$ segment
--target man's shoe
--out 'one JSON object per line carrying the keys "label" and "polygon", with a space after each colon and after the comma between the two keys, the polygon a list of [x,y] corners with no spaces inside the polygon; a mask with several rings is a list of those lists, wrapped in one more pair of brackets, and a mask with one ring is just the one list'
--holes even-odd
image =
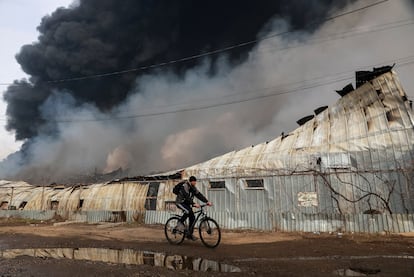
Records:
{"label": "man's shoe", "polygon": [[197,239],[194,235],[187,235],[187,239],[194,241],[198,240]]}

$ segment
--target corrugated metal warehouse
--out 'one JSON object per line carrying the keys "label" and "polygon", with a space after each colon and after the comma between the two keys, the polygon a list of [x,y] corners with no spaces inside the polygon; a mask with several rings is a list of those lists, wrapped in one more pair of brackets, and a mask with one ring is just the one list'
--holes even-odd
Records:
{"label": "corrugated metal warehouse", "polygon": [[413,155],[414,129],[412,103],[407,97],[392,67],[383,67],[370,71],[356,72],[356,90],[350,84],[340,91],[341,98],[333,106],[317,108],[313,114],[298,121],[300,127],[271,141],[226,154],[184,169],[176,174],[126,179],[109,183],[74,187],[35,187],[22,183],[0,183],[0,201],[3,209],[13,209],[25,211],[54,210],[61,214],[66,213],[99,212],[106,221],[120,215],[121,220],[135,220],[141,213],[146,223],[164,223],[173,207],[174,196],[171,191],[174,184],[181,179],[194,175],[199,179],[198,187],[214,205],[209,212],[224,228],[249,228],[267,230],[302,231],[316,231],[397,232],[414,231],[414,215]]}

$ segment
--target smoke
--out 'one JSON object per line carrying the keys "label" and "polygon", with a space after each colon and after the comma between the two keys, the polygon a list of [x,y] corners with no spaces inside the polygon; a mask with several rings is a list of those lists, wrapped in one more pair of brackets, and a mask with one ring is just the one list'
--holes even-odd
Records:
{"label": "smoke", "polygon": [[[303,91],[307,84],[297,80],[313,80],[321,72],[337,72],[338,64],[333,64],[331,58],[349,55],[341,68],[351,71],[364,63],[376,64],[388,45],[384,45],[374,54],[362,51],[359,56],[342,41],[334,41],[322,51],[318,43],[304,47],[302,42],[347,29],[365,20],[360,15],[324,25],[306,24],[323,17],[330,11],[341,8],[352,1],[285,1],[265,1],[253,4],[249,1],[211,1],[200,3],[196,1],[124,1],[81,1],[73,8],[56,10],[52,15],[43,19],[39,27],[39,42],[23,46],[17,58],[24,71],[31,76],[29,80],[16,81],[3,95],[7,102],[8,130],[14,131],[18,140],[26,140],[21,150],[13,154],[0,165],[0,174],[38,182],[62,181],[68,176],[96,171],[109,172],[121,167],[137,175],[183,167],[247,145],[272,139],[282,132],[291,130],[301,108],[296,107],[306,99],[309,113],[324,99],[328,105],[336,98],[332,91],[341,87],[324,87],[315,94],[303,95],[290,94],[242,102],[246,99],[279,91],[292,90],[292,82]],[[112,72],[176,59],[255,39],[258,34],[262,35],[294,29],[298,31],[287,36],[279,37],[233,51],[147,71],[74,81],[52,83],[47,81]],[[217,105],[227,102],[241,102],[223,106]],[[371,38],[367,44],[376,44]],[[217,106],[207,109],[202,107]]]}

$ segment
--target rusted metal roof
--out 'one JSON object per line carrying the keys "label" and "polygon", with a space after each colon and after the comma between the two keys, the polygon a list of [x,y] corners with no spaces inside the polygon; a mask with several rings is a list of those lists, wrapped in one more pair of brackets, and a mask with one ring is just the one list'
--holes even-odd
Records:
{"label": "rusted metal roof", "polygon": [[[337,101],[337,103],[321,111],[295,130],[268,142],[231,152],[185,169],[184,177],[195,175],[201,178],[216,177],[246,176],[250,174],[265,174],[269,171],[306,171],[320,165],[329,167],[335,162],[339,167],[342,162],[347,166],[355,152],[390,149],[411,149],[414,142],[413,123],[413,113],[406,95],[395,73],[391,71],[362,84],[358,89],[345,95]],[[395,163],[403,153],[396,151],[391,161],[384,164],[384,168],[397,167]],[[358,166],[360,168],[373,167],[367,164]],[[372,163],[380,163],[378,159]],[[336,157],[341,158],[335,161]]]}

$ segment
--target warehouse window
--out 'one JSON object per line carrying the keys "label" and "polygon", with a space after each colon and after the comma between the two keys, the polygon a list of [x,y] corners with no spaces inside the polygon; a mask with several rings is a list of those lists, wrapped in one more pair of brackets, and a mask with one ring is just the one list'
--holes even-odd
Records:
{"label": "warehouse window", "polygon": [[166,211],[170,211],[175,212],[177,211],[177,207],[176,206],[175,201],[165,201],[164,203],[165,207],[164,207]]}
{"label": "warehouse window", "polygon": [[145,207],[146,210],[156,210],[157,198],[160,182],[150,182],[148,185],[148,189],[146,198]]}
{"label": "warehouse window", "polygon": [[321,157],[321,163],[325,168],[340,169],[344,169],[351,168],[353,165],[356,166],[356,161],[355,159],[351,159],[351,157],[349,153],[329,153],[329,155]]}
{"label": "warehouse window", "polygon": [[257,189],[264,188],[264,184],[263,179],[249,179],[244,181],[246,181],[246,184],[247,188]]}
{"label": "warehouse window", "polygon": [[55,200],[53,201],[51,201],[51,210],[57,210],[59,205],[59,201]]}
{"label": "warehouse window", "polygon": [[210,189],[225,189],[225,182],[224,180],[222,181],[210,181]]}

